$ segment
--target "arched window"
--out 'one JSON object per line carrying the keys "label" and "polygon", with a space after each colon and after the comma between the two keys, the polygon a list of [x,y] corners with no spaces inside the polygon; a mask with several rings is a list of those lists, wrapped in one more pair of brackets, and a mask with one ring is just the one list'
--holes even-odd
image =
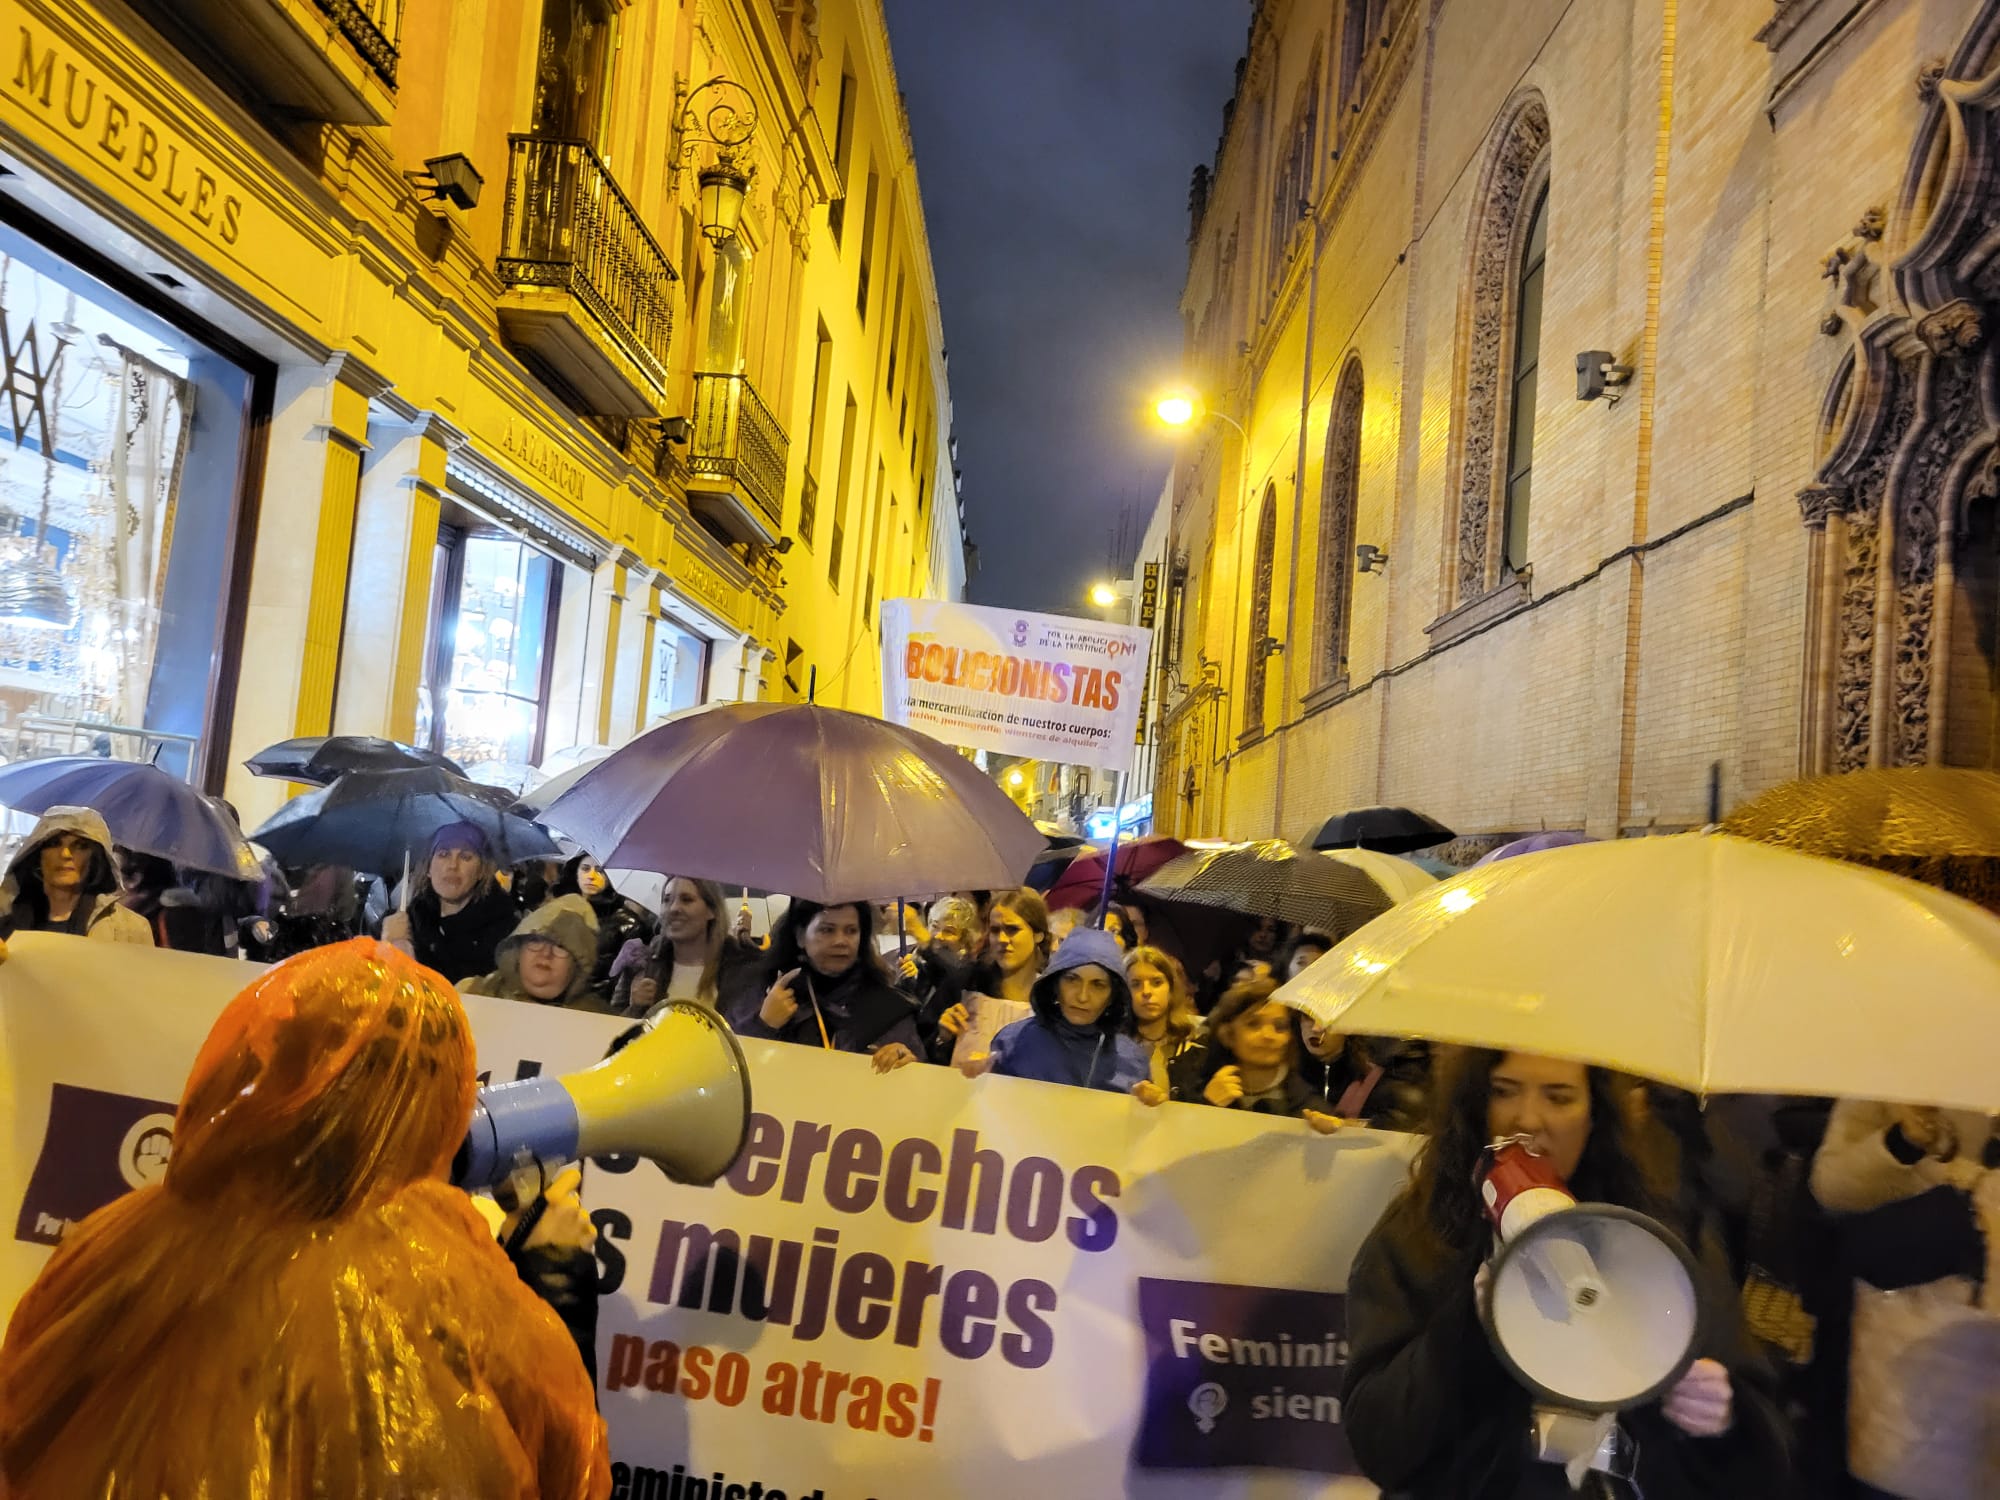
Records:
{"label": "arched window", "polygon": [[1505,569],[1518,575],[1528,567],[1527,549],[1545,263],[1548,193],[1545,186],[1533,210],[1514,288],[1514,340],[1507,472],[1503,521],[1503,562]]}
{"label": "arched window", "polygon": [[1349,132],[1349,120],[1358,105],[1360,80],[1365,61],[1369,35],[1368,0],[1346,0],[1339,39],[1339,64],[1337,106],[1339,117],[1333,132],[1336,139],[1344,139]]}
{"label": "arched window", "polygon": [[1294,230],[1310,211],[1320,88],[1320,55],[1316,49],[1305,81],[1300,85],[1279,159],[1274,165],[1268,274],[1273,283],[1282,278]]}
{"label": "arched window", "polygon": [[1359,358],[1349,359],[1337,388],[1330,419],[1323,476],[1320,533],[1319,684],[1326,685],[1343,681],[1348,675],[1348,642],[1355,558],[1356,518],[1364,380]]}
{"label": "arched window", "polygon": [[1549,199],[1550,130],[1546,106],[1537,94],[1518,101],[1504,120],[1488,155],[1474,226],[1459,384],[1463,403],[1457,428],[1456,495],[1452,605],[1468,603],[1515,579],[1528,565],[1527,542]]}
{"label": "arched window", "polygon": [[1248,665],[1246,676],[1244,735],[1257,735],[1263,731],[1269,649],[1272,596],[1275,578],[1276,489],[1268,486],[1259,518],[1252,583],[1249,632],[1247,641]]}

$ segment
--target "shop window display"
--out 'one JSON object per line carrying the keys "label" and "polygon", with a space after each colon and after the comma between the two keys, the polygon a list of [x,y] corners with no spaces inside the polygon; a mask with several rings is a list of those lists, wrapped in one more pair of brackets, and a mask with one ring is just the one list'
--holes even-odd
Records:
{"label": "shop window display", "polygon": [[546,685],[545,659],[551,626],[556,564],[546,555],[506,535],[471,533],[450,539],[455,557],[441,567],[448,596],[437,625],[449,647],[433,658],[441,669],[443,692],[434,684],[429,696],[433,705],[442,697],[442,722],[431,731],[438,749],[481,779],[508,785],[508,775],[532,766],[539,756]]}
{"label": "shop window display", "polygon": [[0,756],[77,752],[151,759],[186,775],[204,730],[227,571],[228,533],[246,376],[179,331],[169,328],[11,229],[0,230]]}

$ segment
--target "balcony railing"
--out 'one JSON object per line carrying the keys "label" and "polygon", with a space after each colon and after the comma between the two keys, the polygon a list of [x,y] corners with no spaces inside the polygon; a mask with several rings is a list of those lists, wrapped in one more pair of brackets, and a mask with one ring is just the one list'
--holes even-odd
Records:
{"label": "balcony railing", "polygon": [[395,88],[403,0],[314,0],[314,5],[334,23],[386,86]]}
{"label": "balcony railing", "polygon": [[752,503],[775,537],[782,524],[782,504],[789,445],[788,437],[743,375],[697,373],[688,460],[692,489],[701,479],[722,480]]}
{"label": "balcony railing", "polygon": [[658,391],[665,387],[672,319],[670,284],[677,278],[666,256],[588,142],[516,135],[510,137],[510,165],[498,275],[510,286],[548,289],[566,293],[589,312],[602,338],[635,366]]}

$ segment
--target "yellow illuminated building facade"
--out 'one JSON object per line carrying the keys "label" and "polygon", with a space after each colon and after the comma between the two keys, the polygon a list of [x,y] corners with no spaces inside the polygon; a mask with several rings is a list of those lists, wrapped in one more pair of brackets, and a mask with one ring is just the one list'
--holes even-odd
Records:
{"label": "yellow illuminated building facade", "polygon": [[433,746],[501,781],[585,746],[620,743],[670,712],[710,700],[796,697],[879,710],[877,621],[884,596],[959,593],[964,573],[942,337],[915,173],[878,0],[100,0],[0,0],[0,752],[149,755],[232,797],[249,825],[274,808],[285,787],[248,778],[239,763],[267,743],[297,735],[368,732]]}

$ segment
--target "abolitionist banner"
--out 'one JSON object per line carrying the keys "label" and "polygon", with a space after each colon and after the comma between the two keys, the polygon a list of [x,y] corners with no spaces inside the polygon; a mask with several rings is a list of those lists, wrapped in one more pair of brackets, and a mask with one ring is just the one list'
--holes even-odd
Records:
{"label": "abolitionist banner", "polygon": [[[599,1377],[620,1500],[1011,1500],[1024,1496],[1282,1500],[1373,1495],[1353,1473],[1337,1398],[1345,1353],[1343,1291],[1351,1255],[1405,1175],[1410,1138],[1356,1131],[1320,1138],[1301,1124],[1182,1104],[1150,1110],[1120,1096],[920,1066],[876,1077],[863,1059],[779,1044],[749,1045],[755,1108],[748,1149],[725,1181],[705,1190],[673,1186],[651,1162],[615,1160],[586,1167],[585,1199],[600,1233]],[[0,968],[0,1317],[8,1313],[70,1221],[166,1169],[179,1087],[215,1014],[254,971],[246,964],[29,934]],[[575,1071],[598,1060],[619,1021],[468,997],[482,1067],[496,1078]]]}
{"label": "abolitionist banner", "polygon": [[952,744],[1019,756],[1129,771],[1133,764],[1152,631],[1140,627],[1012,611],[941,600],[897,599],[883,602],[884,716]]}

